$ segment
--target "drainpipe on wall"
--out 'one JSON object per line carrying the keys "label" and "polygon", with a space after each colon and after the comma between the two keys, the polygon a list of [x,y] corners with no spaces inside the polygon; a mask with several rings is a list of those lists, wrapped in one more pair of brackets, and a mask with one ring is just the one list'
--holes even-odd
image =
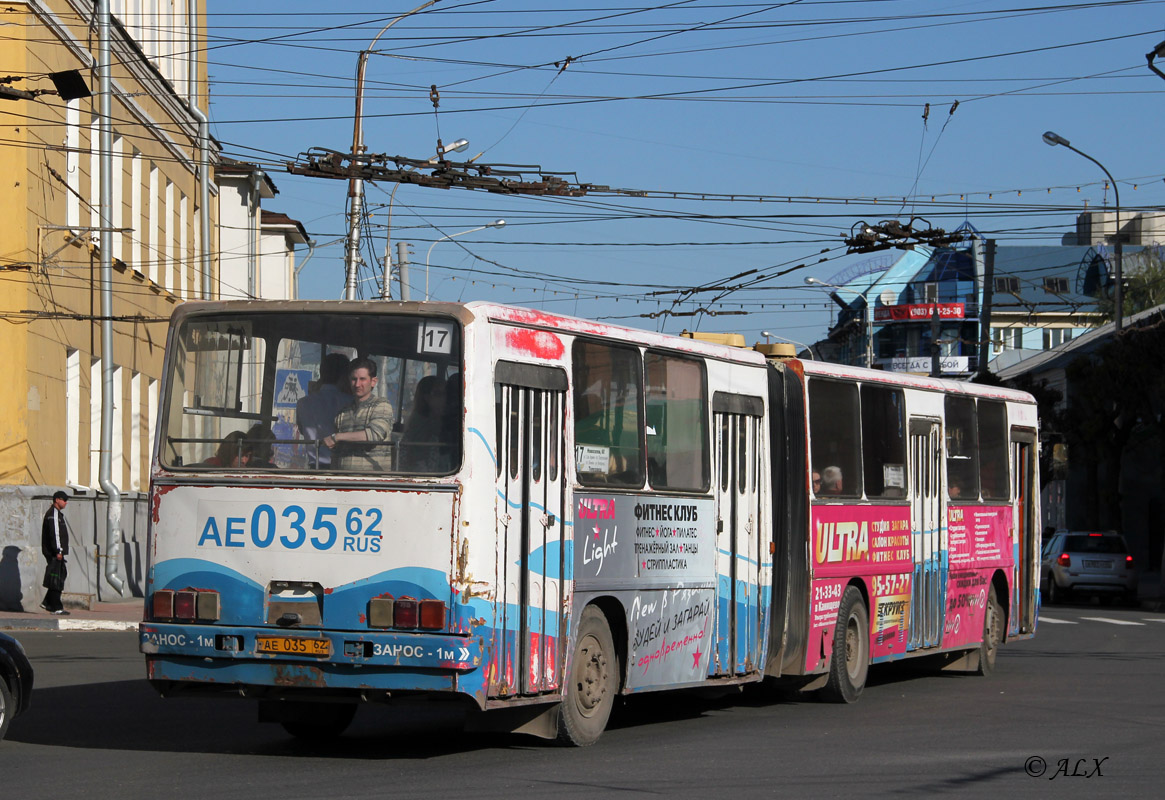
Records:
{"label": "drainpipe on wall", "polygon": [[113,159],[112,154],[110,40],[110,0],[99,0],[97,9],[99,42],[98,55],[100,167],[100,283],[102,382],[101,436],[99,468],[99,485],[108,497],[106,516],[106,542],[104,572],[107,581],[121,596],[125,585],[117,571],[121,539],[121,494],[112,480],[112,447],[115,404],[114,383],[112,256]]}
{"label": "drainpipe on wall", "polygon": [[201,242],[200,265],[202,273],[202,299],[212,299],[213,283],[211,277],[211,245],[209,211],[209,157],[210,141],[208,117],[198,108],[197,82],[198,24],[196,7],[197,3],[192,0],[188,3],[188,79],[187,102],[192,113],[198,122],[199,149],[200,153],[199,163],[200,223],[200,238]]}
{"label": "drainpipe on wall", "polygon": [[259,262],[261,251],[261,197],[262,183],[266,174],[260,169],[256,169],[250,175],[250,186],[251,190],[248,199],[248,210],[250,221],[250,229],[248,233],[248,274],[247,291],[248,299],[256,299],[258,295]]}

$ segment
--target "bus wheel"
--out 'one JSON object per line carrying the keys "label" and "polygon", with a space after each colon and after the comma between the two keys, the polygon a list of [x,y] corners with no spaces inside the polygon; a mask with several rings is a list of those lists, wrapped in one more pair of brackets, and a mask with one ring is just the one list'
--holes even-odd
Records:
{"label": "bus wheel", "polygon": [[296,710],[281,722],[286,732],[297,738],[308,740],[323,741],[340,736],[348,728],[354,717],[357,706],[353,703],[302,703],[297,705]]}
{"label": "bus wheel", "polygon": [[989,675],[994,672],[996,659],[999,646],[1003,638],[1004,612],[997,598],[996,590],[993,585],[989,590],[985,612],[983,637],[979,650],[979,665],[976,674],[983,675]]}
{"label": "bus wheel", "polygon": [[559,719],[558,740],[563,743],[578,746],[586,746],[594,743],[604,730],[611,712],[618,687],[618,662],[609,626],[603,613],[594,606],[588,606],[582,613],[570,669],[569,680]]}
{"label": "bus wheel", "polygon": [[834,702],[852,703],[857,700],[865,686],[869,667],[869,631],[868,614],[860,593],[856,587],[851,586],[846,588],[840,605],[838,619],[834,634],[833,653],[828,681],[821,690],[822,698]]}

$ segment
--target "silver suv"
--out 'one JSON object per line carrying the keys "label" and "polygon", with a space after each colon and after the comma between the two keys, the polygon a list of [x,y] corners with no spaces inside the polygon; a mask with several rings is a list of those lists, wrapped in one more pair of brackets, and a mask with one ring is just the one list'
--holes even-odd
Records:
{"label": "silver suv", "polygon": [[1117,596],[1129,603],[1137,602],[1137,572],[1123,536],[1114,532],[1058,531],[1044,542],[1041,567],[1041,589],[1044,602],[1050,604],[1062,601],[1074,593],[1103,596],[1107,598]]}

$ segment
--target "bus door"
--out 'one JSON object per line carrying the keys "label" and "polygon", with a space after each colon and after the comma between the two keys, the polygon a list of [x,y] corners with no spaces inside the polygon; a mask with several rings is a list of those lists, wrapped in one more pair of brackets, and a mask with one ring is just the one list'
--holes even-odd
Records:
{"label": "bus door", "polygon": [[751,672],[760,668],[760,573],[760,507],[758,450],[764,402],[759,398],[716,392],[714,398],[715,461],[714,482],[716,509],[718,568],[715,674],[727,675]]}
{"label": "bus door", "polygon": [[557,691],[561,683],[565,629],[563,519],[563,413],[567,382],[565,373],[557,369],[499,361],[495,374],[495,395],[498,436],[497,492],[498,542],[496,621],[496,670],[491,672],[490,696],[507,696]]}
{"label": "bus door", "polygon": [[1035,631],[1035,589],[1039,551],[1036,543],[1038,526],[1035,499],[1038,495],[1037,471],[1034,434],[1024,431],[1012,430],[1010,443],[1013,507],[1013,542],[1016,570],[1010,607],[1009,634],[1030,633]]}
{"label": "bus door", "polygon": [[943,446],[941,426],[937,420],[914,418],[910,422],[911,496],[911,533],[913,564],[908,650],[940,645],[944,612],[940,567],[944,504],[942,486]]}

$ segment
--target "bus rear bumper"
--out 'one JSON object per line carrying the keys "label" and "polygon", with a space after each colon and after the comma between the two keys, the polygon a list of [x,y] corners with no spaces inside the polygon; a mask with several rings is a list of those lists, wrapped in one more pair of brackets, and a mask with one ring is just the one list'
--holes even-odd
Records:
{"label": "bus rear bumper", "polygon": [[[318,631],[157,623],[142,623],[139,628],[139,649],[147,656],[148,677],[157,684],[208,684],[351,690],[379,689],[389,691],[467,691],[463,683],[482,666],[484,645],[482,638],[393,632]],[[296,652],[264,652],[259,648],[264,647]]]}

